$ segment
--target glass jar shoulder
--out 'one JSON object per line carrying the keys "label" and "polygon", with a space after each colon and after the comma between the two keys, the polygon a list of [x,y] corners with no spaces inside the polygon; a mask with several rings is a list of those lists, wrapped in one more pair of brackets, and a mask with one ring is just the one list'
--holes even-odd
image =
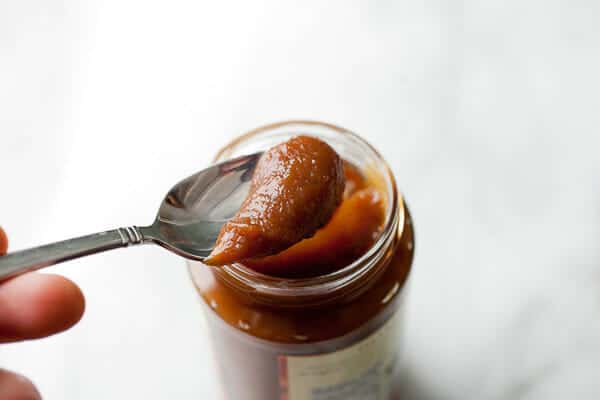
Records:
{"label": "glass jar shoulder", "polygon": [[275,342],[288,343],[307,343],[327,340],[344,336],[368,323],[380,324],[379,318],[375,319],[376,315],[383,314],[383,322],[393,315],[400,303],[399,298],[410,271],[414,249],[414,235],[409,214],[405,211],[404,226],[400,231],[402,233],[383,262],[387,264],[375,281],[359,296],[349,301],[323,307],[290,309],[261,305],[244,298],[222,281],[207,267],[199,263],[190,263],[190,273],[195,286],[207,306],[230,326],[257,338]]}

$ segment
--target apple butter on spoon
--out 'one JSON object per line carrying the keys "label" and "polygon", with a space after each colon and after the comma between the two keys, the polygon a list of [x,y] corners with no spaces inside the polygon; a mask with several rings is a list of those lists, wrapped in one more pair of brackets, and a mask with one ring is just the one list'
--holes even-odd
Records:
{"label": "apple butter on spoon", "polygon": [[290,247],[303,239],[313,236],[317,230],[327,224],[342,201],[345,185],[344,164],[338,154],[326,143],[316,138],[308,136],[297,136],[270,149],[261,156],[254,172],[248,196],[234,217],[222,227],[214,248],[204,263],[208,265],[219,266],[276,254]]}

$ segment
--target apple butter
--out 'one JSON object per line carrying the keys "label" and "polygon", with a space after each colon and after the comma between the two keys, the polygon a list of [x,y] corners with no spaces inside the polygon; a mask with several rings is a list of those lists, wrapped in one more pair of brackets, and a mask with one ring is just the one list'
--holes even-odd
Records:
{"label": "apple butter", "polygon": [[214,250],[204,262],[209,265],[217,266],[278,253],[303,239],[311,236],[328,221],[341,201],[344,190],[344,177],[342,160],[330,146],[317,138],[306,136],[297,136],[270,149],[261,156],[254,171],[249,193],[236,215],[224,225],[218,237]]}
{"label": "apple butter", "polygon": [[383,228],[385,213],[385,207],[383,197],[357,170],[352,164],[345,162],[346,180],[349,189],[344,192],[343,201],[328,223],[312,237],[299,242],[281,253],[267,257],[251,260],[246,260],[242,263],[251,269],[274,276],[292,278],[299,278],[322,275],[338,270],[348,265],[365,253],[379,236]]}
{"label": "apple butter", "polygon": [[316,122],[291,121],[259,128],[237,139],[219,153],[217,161],[267,149],[299,135],[316,137],[336,150],[343,162],[345,184],[341,203],[327,222],[310,237],[299,241],[279,253],[260,258],[245,258],[220,267],[211,267],[198,262],[188,262],[191,278],[204,303],[215,356],[220,368],[226,400],[386,400],[390,398],[399,352],[403,320],[403,300],[413,257],[414,241],[411,219],[403,200],[397,191],[393,175],[379,154],[357,135],[335,126]]}

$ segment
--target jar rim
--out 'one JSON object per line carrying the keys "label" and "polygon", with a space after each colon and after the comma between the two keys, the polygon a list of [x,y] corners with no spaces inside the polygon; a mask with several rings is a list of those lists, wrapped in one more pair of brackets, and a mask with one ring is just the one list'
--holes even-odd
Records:
{"label": "jar rim", "polygon": [[301,132],[308,135],[315,134],[310,128],[324,129],[344,136],[365,149],[377,160],[381,171],[378,171],[387,184],[388,198],[386,209],[385,222],[382,233],[368,250],[357,259],[348,265],[340,269],[324,275],[304,278],[285,278],[268,275],[253,270],[239,263],[235,263],[213,269],[218,274],[226,274],[245,286],[251,287],[254,292],[260,292],[270,296],[291,296],[302,298],[316,295],[352,282],[369,272],[372,266],[378,262],[381,257],[377,257],[382,249],[386,249],[393,244],[395,239],[402,235],[405,224],[404,200],[397,190],[395,179],[390,167],[378,151],[370,144],[356,133],[333,124],[312,120],[288,120],[261,126],[239,136],[219,150],[213,161],[220,161],[226,159],[235,148],[261,134],[283,128],[307,128]]}

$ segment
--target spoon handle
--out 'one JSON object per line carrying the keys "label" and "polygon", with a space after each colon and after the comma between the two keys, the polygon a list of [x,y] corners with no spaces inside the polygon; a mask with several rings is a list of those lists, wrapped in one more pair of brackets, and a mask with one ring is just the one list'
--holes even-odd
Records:
{"label": "spoon handle", "polygon": [[0,258],[0,281],[13,277],[20,274],[56,264],[73,259],[109,250],[148,242],[138,227],[121,228],[71,239],[50,244],[25,250],[14,252]]}

